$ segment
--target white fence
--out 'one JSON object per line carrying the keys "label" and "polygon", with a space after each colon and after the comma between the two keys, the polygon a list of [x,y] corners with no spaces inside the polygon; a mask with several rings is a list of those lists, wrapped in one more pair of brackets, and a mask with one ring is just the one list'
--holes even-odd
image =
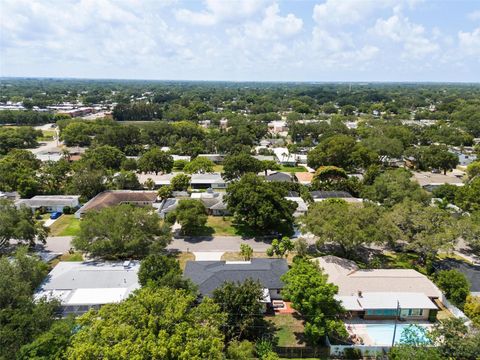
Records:
{"label": "white fence", "polygon": [[459,309],[454,305],[448,301],[448,300],[442,292],[442,297],[441,301],[450,312],[457,318],[459,318],[465,320],[469,320],[467,316]]}

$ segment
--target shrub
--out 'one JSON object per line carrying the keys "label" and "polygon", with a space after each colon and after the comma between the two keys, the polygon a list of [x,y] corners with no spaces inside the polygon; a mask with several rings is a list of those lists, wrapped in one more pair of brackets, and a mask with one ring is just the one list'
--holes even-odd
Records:
{"label": "shrub", "polygon": [[466,298],[469,293],[469,282],[463,274],[456,270],[444,270],[438,272],[435,277],[436,283],[445,293],[446,297],[450,300],[457,306],[460,308],[463,308]]}

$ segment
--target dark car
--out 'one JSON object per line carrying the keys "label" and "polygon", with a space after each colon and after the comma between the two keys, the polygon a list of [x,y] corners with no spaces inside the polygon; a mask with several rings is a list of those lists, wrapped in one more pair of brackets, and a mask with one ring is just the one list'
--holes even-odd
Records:
{"label": "dark car", "polygon": [[50,219],[55,220],[53,219],[58,219],[62,214],[62,212],[53,212],[52,214],[51,212]]}

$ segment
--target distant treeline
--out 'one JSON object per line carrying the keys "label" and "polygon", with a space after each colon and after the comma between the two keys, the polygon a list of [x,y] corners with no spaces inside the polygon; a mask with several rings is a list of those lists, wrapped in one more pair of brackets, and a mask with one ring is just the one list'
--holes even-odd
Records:
{"label": "distant treeline", "polygon": [[54,114],[44,112],[28,111],[14,111],[6,110],[4,111],[0,111],[0,124],[25,125],[40,125],[55,122],[58,118],[58,116]]}

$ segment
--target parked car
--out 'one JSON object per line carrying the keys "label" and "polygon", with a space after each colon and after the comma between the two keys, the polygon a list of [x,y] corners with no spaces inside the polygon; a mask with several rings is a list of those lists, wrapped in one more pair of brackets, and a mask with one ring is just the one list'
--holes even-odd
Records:
{"label": "parked car", "polygon": [[52,214],[51,212],[50,219],[55,220],[53,219],[58,219],[62,214],[62,212],[53,212]]}

